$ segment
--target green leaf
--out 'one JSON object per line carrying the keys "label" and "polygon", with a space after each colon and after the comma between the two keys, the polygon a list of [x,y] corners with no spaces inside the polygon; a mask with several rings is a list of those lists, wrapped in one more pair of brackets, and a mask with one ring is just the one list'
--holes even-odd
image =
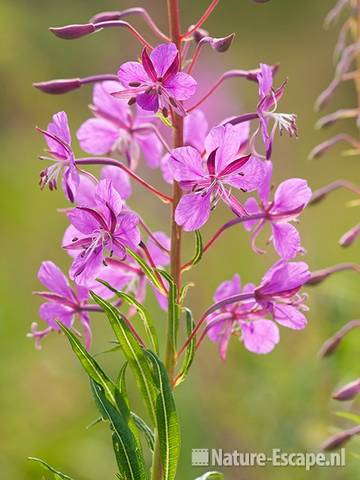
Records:
{"label": "green leaf", "polygon": [[90,378],[94,380],[98,384],[102,386],[109,401],[115,405],[116,402],[114,393],[115,391],[115,386],[109,377],[105,373],[95,359],[90,355],[82,344],[74,334],[69,329],[59,322],[58,321],[59,326],[67,337],[74,352],[77,356],[80,362]]}
{"label": "green leaf", "polygon": [[156,416],[155,409],[154,398],[155,386],[153,381],[150,367],[144,352],[125,321],[114,306],[102,299],[92,291],[91,294],[94,300],[103,310],[107,316],[118,341],[122,351],[134,374],[138,385],[141,391],[150,415],[151,420],[155,423]]}
{"label": "green leaf", "polygon": [[154,381],[157,387],[158,391],[156,402],[156,418],[157,432],[159,439],[161,456],[164,475],[164,480],[174,480],[176,474],[178,461],[180,450],[180,431],[173,393],[167,372],[165,367],[158,357],[152,351],[145,351],[153,366],[153,373]]}
{"label": "green leaf", "polygon": [[[179,374],[178,373],[175,386],[180,385],[185,379],[192,364],[195,355],[196,335],[190,342],[185,352],[183,363],[182,367]],[[186,317],[186,326],[188,338],[192,332],[195,327],[195,322],[193,318],[192,312],[188,308],[184,308],[185,313]]]}
{"label": "green leaf", "polygon": [[129,248],[126,248],[127,252],[139,265],[145,274],[157,289],[163,293],[165,293],[163,287],[159,281],[159,280],[153,268],[146,263],[146,261],[135,252]]}
{"label": "green leaf", "polygon": [[195,480],[222,480],[224,479],[224,475],[222,473],[214,471],[211,471],[206,473],[201,476],[196,478]]}
{"label": "green leaf", "polygon": [[154,451],[155,438],[153,430],[149,427],[143,419],[135,413],[131,411],[131,415],[135,424],[139,431],[143,432],[146,440],[149,447],[152,452]]}
{"label": "green leaf", "polygon": [[344,418],[358,424],[360,424],[360,415],[355,414],[350,412],[334,412],[335,415],[339,417]]}
{"label": "green leaf", "polygon": [[34,457],[28,457],[28,460],[40,463],[45,469],[53,473],[54,473],[56,479],[67,480],[74,480],[73,478],[55,469],[47,463],[44,461],[38,458]]}
{"label": "green leaf", "polygon": [[176,353],[177,349],[177,336],[179,320],[179,307],[177,302],[177,298],[178,290],[176,285],[172,277],[169,273],[164,270],[158,269],[159,273],[167,280],[169,284],[168,303],[168,321],[169,331],[168,335],[171,340],[171,345],[173,353]]}
{"label": "green leaf", "polygon": [[183,271],[185,271],[189,270],[195,265],[201,261],[203,253],[203,243],[201,234],[199,230],[195,230],[195,252],[193,257],[187,266]]}
{"label": "green leaf", "polygon": [[182,287],[179,298],[179,304],[182,305],[185,299],[189,289],[195,286],[196,285],[192,282],[188,282]]}
{"label": "green leaf", "polygon": [[99,405],[101,405],[101,411],[105,412],[108,419],[111,425],[113,432],[112,436],[115,455],[120,472],[124,479],[129,480],[144,480],[146,477],[146,466],[140,449],[137,441],[128,425],[130,414],[126,403],[118,390],[115,393],[119,410],[115,408],[108,400],[101,385],[92,382],[94,391]]}
{"label": "green leaf", "polygon": [[144,324],[145,328],[150,340],[152,347],[152,349],[158,353],[159,351],[159,346],[158,339],[155,327],[152,319],[150,314],[147,309],[132,296],[131,294],[120,291],[114,288],[108,283],[99,279],[98,281],[116,294],[120,298],[130,305],[135,307]]}

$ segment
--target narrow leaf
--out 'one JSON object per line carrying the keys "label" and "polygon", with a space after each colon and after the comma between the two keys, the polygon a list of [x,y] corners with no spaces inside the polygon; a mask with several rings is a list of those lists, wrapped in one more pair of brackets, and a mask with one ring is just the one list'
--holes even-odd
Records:
{"label": "narrow leaf", "polygon": [[58,471],[44,461],[38,458],[34,457],[28,457],[28,460],[40,463],[45,469],[53,473],[54,473],[55,477],[58,478],[62,480],[74,480],[73,478],[59,471]]}
{"label": "narrow leaf", "polygon": [[135,306],[136,309],[144,324],[145,329],[147,333],[151,343],[152,349],[158,353],[159,351],[159,346],[158,339],[155,327],[151,316],[147,309],[139,302],[137,301],[135,297],[128,293],[123,292],[118,290],[114,288],[108,283],[99,279],[98,281],[104,285],[109,289],[115,293],[118,297],[125,301],[131,306]]}
{"label": "narrow leaf", "polygon": [[119,410],[116,409],[107,399],[102,387],[93,381],[93,389],[97,398],[98,402],[101,406],[101,410],[105,412],[112,427],[113,433],[112,437],[115,454],[120,473],[125,480],[144,480],[146,477],[146,468],[142,453],[134,436],[128,425],[128,420],[127,416],[130,415],[125,401],[122,399],[121,394],[116,394]]}
{"label": "narrow leaf", "polygon": [[[192,364],[195,354],[196,336],[190,341],[190,342],[185,352],[183,363],[182,367],[179,374],[177,376],[175,386],[180,385],[185,379]],[[188,308],[184,308],[185,313],[186,317],[186,327],[188,338],[192,332],[195,327],[195,322],[193,318],[192,312]]]}
{"label": "narrow leaf", "polygon": [[185,267],[183,271],[185,271],[190,270],[193,266],[200,262],[202,258],[203,252],[203,243],[201,234],[199,230],[195,230],[195,252],[193,257],[186,268]]}
{"label": "narrow leaf", "polygon": [[67,337],[74,352],[77,356],[80,362],[90,378],[94,380],[98,384],[102,386],[109,401],[115,405],[116,402],[114,393],[115,391],[115,386],[109,377],[105,373],[95,359],[91,356],[78,339],[69,329],[59,322],[58,321],[59,326]]}
{"label": "narrow leaf", "polygon": [[339,417],[344,418],[358,424],[360,424],[360,415],[355,414],[350,412],[334,412],[335,415]]}
{"label": "narrow leaf", "polygon": [[131,412],[131,415],[136,426],[142,433],[144,433],[145,438],[149,447],[152,452],[154,451],[155,438],[153,430],[150,428],[142,418],[133,412]]}
{"label": "narrow leaf", "polygon": [[112,328],[119,342],[120,347],[134,374],[149,412],[150,418],[154,423],[156,417],[154,399],[154,392],[155,386],[152,379],[151,371],[147,359],[143,350],[130,330],[127,324],[115,307],[108,302],[102,299],[93,292],[91,292],[93,299],[105,312],[108,318]]}
{"label": "narrow leaf", "polygon": [[168,317],[169,333],[169,337],[171,340],[171,345],[174,355],[177,350],[177,336],[179,320],[179,307],[177,302],[177,298],[178,290],[176,285],[172,277],[169,273],[164,270],[158,269],[159,273],[167,280],[169,284],[168,303]]}
{"label": "narrow leaf", "polygon": [[163,293],[165,293],[163,288],[159,281],[159,280],[154,271],[152,267],[147,264],[146,261],[135,252],[129,248],[127,248],[127,252],[139,265],[145,274],[157,289]]}
{"label": "narrow leaf", "polygon": [[157,432],[159,439],[161,456],[164,475],[164,480],[174,480],[175,478],[180,450],[180,429],[172,390],[168,375],[165,366],[153,352],[147,351],[146,353],[153,366],[153,371],[154,381],[158,389],[156,404],[156,418]]}

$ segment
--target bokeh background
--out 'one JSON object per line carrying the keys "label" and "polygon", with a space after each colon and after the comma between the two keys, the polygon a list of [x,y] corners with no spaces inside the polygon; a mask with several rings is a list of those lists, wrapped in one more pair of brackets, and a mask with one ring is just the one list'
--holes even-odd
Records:
{"label": "bokeh background", "polygon": [[[100,10],[122,9],[134,5],[131,0],[46,0],[2,0],[0,7],[1,24],[0,47],[1,105],[0,109],[1,177],[0,181],[2,262],[0,316],[0,479],[5,480],[35,480],[50,477],[37,466],[25,460],[28,455],[41,457],[80,480],[114,478],[115,469],[109,433],[102,425],[86,431],[86,427],[97,415],[89,394],[87,381],[64,339],[55,335],[45,340],[42,351],[35,351],[32,340],[25,338],[31,322],[36,321],[39,300],[30,293],[39,287],[35,274],[42,259],[51,259],[67,270],[70,261],[59,246],[66,221],[56,210],[66,204],[61,193],[41,192],[37,185],[43,141],[33,126],[45,126],[54,112],[66,109],[74,132],[86,117],[92,91],[86,88],[65,96],[46,96],[31,88],[32,81],[115,71],[121,63],[137,55],[138,47],[124,31],[105,31],[91,37],[71,42],[62,41],[48,33],[47,27],[85,21]],[[202,347],[188,382],[178,389],[177,398],[183,429],[183,444],[179,478],[189,480],[201,474],[201,469],[191,467],[191,448],[200,448],[267,452],[277,447],[287,451],[314,451],[325,437],[347,423],[332,414],[341,408],[329,400],[331,392],[340,382],[351,381],[359,372],[359,336],[355,333],[349,337],[333,359],[318,360],[317,352],[323,341],[348,320],[359,316],[359,281],[353,272],[347,272],[332,278],[316,289],[309,287],[310,302],[309,325],[302,333],[282,329],[280,344],[272,354],[263,357],[250,354],[236,341],[232,342],[227,363],[220,362],[215,346],[209,342]],[[319,161],[307,161],[309,150],[328,135],[313,129],[317,117],[313,110],[314,99],[330,80],[333,72],[332,53],[337,29],[324,31],[321,22],[335,0],[272,1],[263,5],[247,0],[224,0],[206,26],[215,37],[237,32],[232,51],[223,55],[206,52],[198,70],[203,90],[224,70],[230,68],[253,68],[260,62],[282,62],[278,80],[288,76],[289,85],[280,110],[298,113],[300,139],[277,138],[274,156],[276,181],[292,176],[306,177],[314,190],[340,177],[360,181],[358,157],[342,158],[336,149]],[[239,228],[228,232],[193,272],[196,288],[192,289],[189,302],[197,315],[207,306],[218,283],[239,272],[244,282],[258,280],[275,258],[271,251],[264,257],[257,257],[249,248],[247,234]],[[357,221],[358,210],[345,207],[352,195],[339,191],[303,215],[300,227],[307,260],[313,270],[344,261],[359,261],[359,245],[344,251],[337,244],[338,237]],[[226,479],[331,479],[352,480],[360,476],[360,463],[351,453],[360,453],[360,444],[354,440],[347,448],[347,467],[339,469],[313,469],[310,473],[300,469],[225,469]],[[214,123],[226,115],[254,110],[257,86],[235,79],[219,90],[219,100],[208,103]],[[167,227],[166,208],[147,198],[138,189],[131,206],[139,209],[155,229]],[[208,4],[207,0],[181,0],[183,25],[192,24]],[[100,316],[93,319],[95,337],[94,352],[106,349],[112,337],[104,319]],[[138,6],[146,6],[165,29],[165,0],[137,1]],[[356,100],[350,84],[338,92],[332,107],[352,106]],[[206,237],[230,215],[220,207],[205,230]],[[109,371],[115,374],[122,361],[120,353],[101,358]],[[164,317],[150,298],[159,329],[164,330]],[[142,174],[156,183],[160,176],[143,168]],[[185,242],[185,254],[191,256],[193,239],[190,235]],[[353,124],[345,123],[339,127],[353,131]]]}

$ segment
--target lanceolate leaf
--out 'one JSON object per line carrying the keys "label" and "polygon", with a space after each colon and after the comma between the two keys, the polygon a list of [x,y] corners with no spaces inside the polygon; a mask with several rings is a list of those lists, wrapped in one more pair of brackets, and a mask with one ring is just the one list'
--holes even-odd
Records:
{"label": "lanceolate leaf", "polygon": [[204,474],[200,477],[198,477],[194,480],[222,480],[224,479],[224,475],[222,473],[214,471],[210,472],[208,472]]}
{"label": "lanceolate leaf", "polygon": [[163,293],[165,293],[163,288],[159,281],[159,280],[154,271],[152,267],[147,264],[146,261],[135,252],[129,248],[127,248],[127,252],[139,265],[145,274],[157,289]]}
{"label": "lanceolate leaf", "polygon": [[201,259],[203,254],[203,243],[201,234],[199,230],[195,230],[195,251],[194,255],[192,259],[184,270],[185,271],[189,270],[193,266],[200,262]]}
{"label": "lanceolate leaf", "polygon": [[338,416],[344,418],[348,420],[356,423],[360,425],[360,415],[354,414],[356,413],[346,412],[333,412]]}
{"label": "lanceolate leaf", "polygon": [[125,401],[122,399],[121,395],[116,394],[117,402],[119,409],[116,409],[106,398],[103,387],[93,382],[93,390],[97,398],[98,405],[101,405],[101,411],[105,412],[113,431],[113,442],[116,458],[120,473],[125,480],[144,480],[146,477],[146,468],[142,454],[138,444],[133,434],[128,425],[129,411]]}
{"label": "lanceolate leaf", "polygon": [[131,412],[131,415],[136,426],[139,430],[139,431],[143,432],[146,440],[149,447],[152,452],[154,451],[155,438],[153,430],[149,427],[143,419],[133,412]]}
{"label": "lanceolate leaf", "polygon": [[[195,353],[196,337],[195,335],[189,344],[187,348],[185,353],[182,367],[180,372],[177,376],[177,381],[176,379],[175,387],[182,383],[185,379],[187,375],[193,361]],[[190,336],[195,326],[195,324],[192,313],[188,308],[184,308],[185,313],[186,317],[186,323],[187,335]]]}
{"label": "lanceolate leaf", "polygon": [[164,270],[158,269],[159,273],[167,280],[169,284],[168,303],[168,313],[169,337],[171,340],[171,344],[173,352],[175,353],[177,349],[177,335],[179,320],[179,307],[177,301],[177,296],[178,292],[177,287],[173,279],[169,273]]}
{"label": "lanceolate leaf", "polygon": [[180,429],[172,390],[165,366],[153,352],[147,351],[146,353],[153,366],[153,371],[154,381],[158,390],[156,401],[156,418],[157,432],[159,439],[161,456],[164,475],[164,480],[174,480],[176,474],[177,466],[180,450]]}
{"label": "lanceolate leaf", "polygon": [[82,344],[78,339],[69,329],[59,322],[58,323],[60,327],[67,337],[74,352],[77,356],[81,363],[83,367],[91,379],[102,386],[107,397],[110,402],[115,405],[116,402],[114,392],[115,394],[115,386],[109,377],[105,373],[100,366],[96,361],[87,351]]}
{"label": "lanceolate leaf", "polygon": [[115,334],[119,342],[120,347],[134,374],[149,412],[151,420],[155,423],[156,413],[155,415],[154,392],[155,386],[152,377],[151,370],[146,357],[144,351],[139,344],[126,323],[119,313],[116,308],[109,303],[102,299],[93,292],[91,294],[96,303],[103,309],[107,316]]}
{"label": "lanceolate leaf", "polygon": [[67,480],[74,480],[73,478],[59,471],[58,471],[44,461],[38,458],[32,457],[27,458],[31,461],[34,461],[39,463],[47,470],[53,473],[54,473],[56,479]]}
{"label": "lanceolate leaf", "polygon": [[152,349],[158,353],[159,349],[158,339],[154,324],[152,320],[151,316],[147,309],[140,303],[130,294],[116,290],[116,289],[106,282],[99,279],[98,281],[104,285],[112,291],[120,298],[125,301],[131,306],[135,306],[140,316],[143,321],[145,328],[151,342]]}

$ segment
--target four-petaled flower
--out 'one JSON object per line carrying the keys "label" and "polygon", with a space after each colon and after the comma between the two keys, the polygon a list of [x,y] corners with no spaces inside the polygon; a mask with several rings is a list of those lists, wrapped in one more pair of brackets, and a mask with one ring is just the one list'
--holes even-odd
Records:
{"label": "four-petaled flower", "polygon": [[[273,68],[265,64],[260,64],[260,73],[257,74],[257,79],[259,86],[259,102],[257,106],[257,112],[260,122],[260,129],[265,147],[267,160],[271,158],[273,139],[277,128],[279,128],[280,134],[284,131],[288,133],[291,136],[297,136],[296,115],[292,114],[282,113],[277,112],[278,101],[281,99],[285,90],[286,80],[278,89],[273,89]],[[270,131],[270,120],[275,121]]]}
{"label": "four-petaled flower", "polygon": [[177,207],[175,218],[177,223],[187,231],[197,230],[207,222],[211,211],[220,199],[224,201],[236,215],[246,215],[245,209],[231,193],[232,187],[246,192],[256,190],[263,181],[264,171],[263,162],[252,155],[238,155],[242,144],[242,138],[236,127],[228,124],[213,128],[205,139],[205,160],[198,150],[191,146],[174,149],[169,160],[169,165],[175,180],[179,182],[183,190],[187,192],[181,199]]}
{"label": "four-petaled flower", "polygon": [[41,331],[37,330],[37,324],[33,322],[30,336],[35,339],[37,347],[39,347],[41,339],[52,331],[61,331],[57,321],[69,328],[74,328],[74,323],[77,318],[80,322],[84,331],[86,348],[89,348],[91,341],[91,331],[89,323],[89,316],[85,309],[88,298],[88,289],[81,286],[71,287],[68,280],[61,270],[52,261],[43,261],[38,273],[38,277],[40,281],[49,291],[36,291],[35,294],[40,296],[48,301],[40,306],[39,312],[40,318],[48,324],[47,328]]}
{"label": "four-petaled flower", "polygon": [[130,211],[123,211],[123,202],[119,194],[110,181],[102,179],[95,188],[95,199],[96,205],[82,205],[75,208],[67,214],[74,229],[73,231],[75,235],[70,243],[63,247],[69,250],[81,251],[74,259],[69,275],[79,284],[86,285],[96,277],[107,256],[111,257],[113,254],[124,259],[126,255],[126,247],[136,248],[140,241],[140,234],[138,228],[139,217]]}
{"label": "four-petaled flower", "polygon": [[67,116],[65,112],[59,112],[53,116],[53,121],[48,125],[47,130],[38,129],[44,136],[49,149],[48,152],[52,157],[41,156],[40,158],[54,162],[53,165],[42,170],[40,174],[40,185],[43,189],[47,185],[51,191],[57,188],[59,174],[62,172],[63,174],[62,184],[64,192],[69,201],[73,202],[79,182],[79,174],[75,164],[75,160],[71,145],[71,136]]}
{"label": "four-petaled flower", "polygon": [[155,112],[161,111],[166,118],[170,109],[174,109],[179,115],[185,115],[185,110],[181,102],[188,99],[195,93],[197,84],[193,77],[185,73],[180,71],[180,56],[175,44],[171,43],[158,45],[149,55],[145,47],[142,53],[141,62],[128,62],[122,65],[117,73],[120,81],[126,90],[118,91],[114,90],[113,95],[119,98],[129,98],[129,104],[136,102],[139,106],[145,110]]}
{"label": "four-petaled flower", "polygon": [[256,239],[268,220],[271,224],[272,234],[271,240],[277,253],[284,259],[288,260],[294,258],[298,253],[303,252],[299,232],[290,222],[296,221],[301,213],[307,205],[311,198],[312,193],[305,179],[296,178],[285,180],[279,185],[274,194],[274,200],[270,201],[271,180],[272,172],[272,164],[269,160],[264,163],[266,170],[266,174],[264,178],[264,182],[258,190],[260,200],[260,204],[252,197],[246,200],[244,207],[249,214],[255,215],[263,213],[265,217],[259,220],[253,220],[244,222],[244,226],[247,230],[252,231],[252,247],[255,252],[260,253],[264,252],[258,249],[255,244]]}
{"label": "four-petaled flower", "polygon": [[[207,317],[207,325],[206,329],[211,340],[219,343],[219,351],[221,358],[225,359],[228,346],[231,336],[236,336],[241,339],[246,349],[254,353],[263,354],[271,352],[280,339],[279,330],[277,324],[296,330],[303,329],[307,323],[306,318],[302,312],[308,310],[304,303],[304,296],[299,295],[299,289],[310,279],[310,273],[306,264],[302,262],[287,263],[283,261],[279,261],[269,269],[263,278],[260,286],[256,287],[252,284],[246,284],[242,290],[239,276],[235,275],[232,280],[223,282],[218,288],[214,297],[215,302],[225,302],[218,310]],[[226,300],[240,294],[249,294],[246,300],[227,303]],[[265,318],[271,316],[271,320]]]}
{"label": "four-petaled flower", "polygon": [[[161,142],[151,130],[151,122],[155,119],[139,107],[135,116],[126,102],[114,98],[111,93],[119,89],[119,83],[114,81],[106,81],[95,86],[93,93],[93,105],[90,107],[95,116],[83,123],[77,133],[77,137],[83,150],[94,155],[101,155],[113,153],[119,153],[125,156],[130,167],[134,169],[137,165],[142,151],[147,164],[152,168],[158,167],[163,150]],[[147,131],[142,127],[149,126]]]}

